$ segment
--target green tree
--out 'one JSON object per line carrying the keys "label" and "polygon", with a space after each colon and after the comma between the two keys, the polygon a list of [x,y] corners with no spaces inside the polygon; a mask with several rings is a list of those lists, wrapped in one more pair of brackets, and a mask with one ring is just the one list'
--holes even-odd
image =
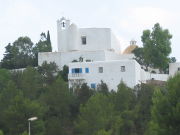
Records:
{"label": "green tree", "polygon": [[145,132],[148,126],[148,123],[151,119],[151,114],[152,98],[155,87],[151,85],[147,84],[143,84],[139,85],[136,89],[137,93],[137,100],[136,105],[134,111],[134,112],[136,115],[136,117],[134,121],[135,121],[136,125],[136,131],[138,135],[144,135]]}
{"label": "green tree", "polygon": [[98,131],[93,135],[111,135],[111,132],[110,131],[106,131],[103,129]]}
{"label": "green tree", "polygon": [[46,35],[43,31],[40,35],[40,40],[36,44],[33,49],[33,52],[35,56],[35,61],[37,66],[38,64],[38,53],[41,52],[52,52],[52,49],[50,35],[49,30],[47,33],[47,37]]}
{"label": "green tree", "polygon": [[50,33],[48,29],[47,36],[47,43],[49,46],[49,51],[53,51],[52,50],[51,44]]}
{"label": "green tree", "polygon": [[39,42],[35,45],[34,50],[34,51],[38,53],[39,52],[52,52],[51,42],[49,30],[47,33],[47,37],[46,34],[42,32],[40,35],[41,36]]}
{"label": "green tree", "polygon": [[22,91],[25,97],[26,97],[32,100],[33,99],[38,99],[38,98],[41,94],[43,91],[43,84],[42,77],[36,69],[32,67],[27,67],[22,73],[21,78],[19,78],[20,80],[20,85],[19,87]]}
{"label": "green tree", "polygon": [[85,135],[83,134],[90,135],[95,135],[100,130],[107,130],[107,131],[111,129],[111,122],[113,118],[114,109],[113,105],[110,101],[107,96],[99,93],[91,97],[85,105],[80,107],[80,114],[75,124],[76,129],[76,133],[79,135]]}
{"label": "green tree", "polygon": [[113,125],[111,131],[112,129],[112,134],[117,135],[136,135],[136,126],[135,122],[136,116],[137,118],[134,108],[135,110],[136,100],[136,96],[133,90],[125,85],[124,82],[120,81],[122,82],[118,85],[118,89],[117,92],[111,93],[110,97],[115,107],[115,111],[116,113],[115,118],[113,121]]}
{"label": "green tree", "polygon": [[3,68],[11,69],[15,68],[14,62],[15,63],[14,59],[14,55],[13,50],[11,43],[9,43],[5,48],[6,52],[5,50],[4,58],[1,60],[0,66]]}
{"label": "green tree", "polygon": [[[138,47],[134,49],[133,52],[135,56],[135,60],[141,65],[143,65],[147,68],[149,64],[145,63],[144,54],[145,56],[144,52],[144,48],[140,47]],[[146,68],[146,70],[147,70],[147,69]]]}
{"label": "green tree", "polygon": [[168,57],[171,52],[171,44],[170,40],[172,37],[172,36],[167,29],[163,29],[160,25],[159,23],[156,23],[153,28],[152,31],[148,30],[144,30],[143,33],[143,34],[141,37],[141,39],[143,43],[143,48],[144,60],[147,66],[151,66],[155,68],[159,68],[160,70],[164,70],[164,68],[166,68],[169,62],[169,57]]}
{"label": "green tree", "polygon": [[10,80],[9,82],[8,80],[7,86],[2,90],[0,94],[1,94],[0,101],[1,101],[0,103],[1,109],[1,113],[3,109],[3,106],[6,108],[8,105],[12,103],[12,99],[18,94],[18,90],[14,82]]}
{"label": "green tree", "polygon": [[11,75],[9,71],[5,69],[0,69],[0,92],[5,88],[9,80],[11,79]]}
{"label": "green tree", "polygon": [[88,87],[90,86],[87,85],[87,83],[83,83],[82,85],[75,88],[74,92],[77,98],[78,104],[80,105],[81,104],[85,104],[92,95],[93,95],[94,91]]}
{"label": "green tree", "polygon": [[[120,116],[121,117],[114,122],[118,123],[118,125],[116,124],[115,128],[113,125],[113,132],[117,133],[115,134],[118,135],[137,135],[136,130],[136,125],[135,121],[136,115],[133,110],[126,110],[122,112],[121,112]],[[117,118],[119,117],[117,116],[116,116]]]}
{"label": "green tree", "polygon": [[175,63],[176,62],[176,58],[175,57],[171,57],[170,59],[170,63]]}
{"label": "green tree", "polygon": [[154,94],[153,97],[153,104],[151,112],[152,116],[152,119],[150,123],[149,124],[149,128],[146,133],[146,135],[150,135],[154,134],[161,135],[178,135],[180,132],[180,101],[180,90],[179,92],[180,86],[180,74],[178,74],[173,77],[173,78],[168,79],[167,85],[165,89],[157,89]]}
{"label": "green tree", "polygon": [[46,135],[59,135],[64,134],[66,135],[68,131],[69,133],[69,128],[71,124],[71,116],[70,105],[72,104],[72,100],[70,92],[68,89],[68,85],[61,79],[63,78],[59,78],[55,81],[54,81],[52,85],[48,87],[47,92],[42,95],[41,100],[46,107],[48,108],[44,117],[45,117],[46,129]]}
{"label": "green tree", "polygon": [[33,43],[29,37],[20,37],[15,41],[14,41],[12,45],[10,44],[9,43],[6,47],[6,52],[5,52],[3,60],[1,62],[1,67],[4,68],[11,69],[24,68],[28,66],[33,66],[35,65],[35,61],[33,51]]}
{"label": "green tree", "polygon": [[39,103],[35,101],[31,101],[28,99],[23,97],[22,93],[20,93],[14,97],[13,102],[12,104],[8,106],[7,110],[5,110],[4,120],[5,118],[4,124],[7,126],[8,130],[7,135],[18,135],[22,133],[27,130],[27,122],[28,118],[35,116],[36,116],[40,119],[38,120],[33,122],[32,126],[30,127],[34,130],[32,130],[32,134],[43,135],[44,133],[44,124],[42,120],[42,116],[44,109],[44,107],[39,104]]}
{"label": "green tree", "polygon": [[68,82],[68,77],[69,67],[66,65],[64,65],[63,68],[59,73],[59,74],[63,79],[65,82]]}
{"label": "green tree", "polygon": [[41,131],[42,133],[44,129],[43,127],[42,116],[44,108],[36,101],[31,101],[23,96],[23,94],[21,90],[17,89],[14,82],[10,80],[7,85],[0,94],[0,106],[1,110],[0,113],[0,117],[1,121],[0,122],[0,126],[3,130],[5,134],[10,135],[15,134],[13,135],[18,135],[27,130],[27,120],[29,117],[36,116],[40,119],[39,121],[35,123],[34,131],[36,131],[36,133],[40,133],[37,135],[40,135]]}
{"label": "green tree", "polygon": [[15,85],[15,83],[14,83],[10,80],[7,84],[7,86],[1,91],[0,96],[0,109],[1,107],[0,116],[0,128],[3,129],[4,133],[6,133],[8,129],[8,128],[5,124],[5,112],[9,106],[10,105],[14,102],[13,101],[14,97],[18,94],[18,90]]}
{"label": "green tree", "polygon": [[0,130],[0,135],[4,135],[2,130]]}
{"label": "green tree", "polygon": [[27,131],[26,131],[21,134],[22,135],[28,135]]}
{"label": "green tree", "polygon": [[48,30],[47,35],[43,32],[40,34],[40,39],[33,49],[33,52],[35,56],[36,60],[36,64],[38,64],[38,53],[41,52],[52,52],[52,48],[51,43],[50,34]]}
{"label": "green tree", "polygon": [[49,65],[46,61],[40,66],[38,66],[38,69],[37,69],[40,74],[42,75],[44,83],[47,85],[47,84],[51,84],[55,81],[56,77],[56,73],[58,72],[58,67],[55,62],[50,62]]}
{"label": "green tree", "polygon": [[121,81],[121,82],[118,86],[117,94],[116,92],[114,96],[113,95],[113,100],[115,107],[116,111],[122,112],[123,111],[133,109],[134,106],[136,101],[135,99],[135,95],[132,89],[128,87],[127,87],[125,83]]}
{"label": "green tree", "polygon": [[101,80],[101,83],[97,85],[97,91],[106,95],[110,94],[109,93],[109,90],[107,84],[105,83]]}

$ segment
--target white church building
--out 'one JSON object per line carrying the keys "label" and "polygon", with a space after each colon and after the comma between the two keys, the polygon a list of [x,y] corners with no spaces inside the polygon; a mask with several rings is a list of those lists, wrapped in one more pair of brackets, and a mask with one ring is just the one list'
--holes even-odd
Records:
{"label": "white church building", "polygon": [[[144,84],[148,80],[154,79],[152,80],[166,81],[170,75],[166,74],[155,74],[148,72],[144,71],[138,63],[134,60],[134,56],[131,52],[136,47],[136,41],[131,41],[130,45],[122,54],[121,49],[121,45],[119,41],[116,37],[112,32],[110,28],[79,28],[73,23],[69,20],[64,17],[57,21],[57,32],[58,52],[44,52],[38,54],[38,65],[41,65],[44,61],[51,62],[55,62],[60,69],[65,65],[69,65],[69,73],[68,75],[69,87],[72,87],[78,84],[86,83],[92,88],[96,88],[98,84],[102,81],[106,83],[110,89],[117,90],[117,85],[123,80],[129,87],[133,87],[143,82]],[[170,70],[172,76],[176,71],[176,70],[180,70],[180,63],[175,65],[171,63]]]}

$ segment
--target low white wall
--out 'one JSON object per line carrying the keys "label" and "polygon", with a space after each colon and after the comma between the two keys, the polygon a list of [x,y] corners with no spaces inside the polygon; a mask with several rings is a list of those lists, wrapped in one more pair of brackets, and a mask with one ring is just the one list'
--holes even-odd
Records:
{"label": "low white wall", "polygon": [[141,80],[144,84],[146,81],[147,80],[153,80],[151,79],[162,81],[167,81],[169,77],[169,75],[167,74],[159,74],[147,72],[142,69],[141,70]]}
{"label": "low white wall", "polygon": [[84,58],[83,59],[83,61],[89,60],[96,61],[105,61],[105,52],[103,51],[74,51],[72,52],[62,52],[61,55],[61,65],[64,66],[62,65],[67,65],[73,61],[74,60],[79,60],[80,57]]}
{"label": "low white wall", "polygon": [[55,62],[60,69],[61,65],[61,61],[60,63],[61,53],[59,52],[40,52],[42,53],[38,53],[38,64],[39,66],[43,64],[44,61],[47,61],[47,63],[54,62]]}
{"label": "low white wall", "polygon": [[169,77],[169,75],[167,74],[152,74],[151,72],[151,78],[154,78],[154,80],[165,81],[167,81]]}
{"label": "low white wall", "polygon": [[71,52],[47,52],[39,53],[38,56],[38,65],[42,65],[43,62],[46,61],[49,63],[51,62],[55,62],[60,69],[65,65],[67,65],[73,61],[74,60],[79,60],[80,56],[81,57],[85,60],[100,61],[105,61],[105,51],[73,51]]}
{"label": "low white wall", "polygon": [[105,54],[106,60],[122,60],[133,59],[134,58],[134,54],[124,54],[116,53],[112,51],[105,51]]}

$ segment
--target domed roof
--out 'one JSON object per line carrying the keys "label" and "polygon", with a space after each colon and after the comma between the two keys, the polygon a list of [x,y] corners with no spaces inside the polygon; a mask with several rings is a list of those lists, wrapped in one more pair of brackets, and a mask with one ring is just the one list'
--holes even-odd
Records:
{"label": "domed roof", "polygon": [[138,47],[137,45],[130,45],[124,50],[123,54],[131,54],[134,49]]}
{"label": "domed roof", "polygon": [[130,42],[130,45],[124,50],[123,54],[131,54],[132,53],[134,49],[138,47],[136,44],[137,43],[133,38]]}

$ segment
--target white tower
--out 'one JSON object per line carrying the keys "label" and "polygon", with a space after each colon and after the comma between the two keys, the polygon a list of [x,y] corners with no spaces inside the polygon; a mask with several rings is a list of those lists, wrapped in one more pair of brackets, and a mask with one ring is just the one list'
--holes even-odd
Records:
{"label": "white tower", "polygon": [[70,24],[70,20],[67,20],[67,19],[63,17],[59,20],[57,20],[57,39],[58,51],[61,52],[67,51],[68,46],[67,45],[68,41],[67,34],[68,34],[67,29],[69,28]]}
{"label": "white tower", "polygon": [[130,42],[130,45],[136,45],[137,41],[136,42],[133,38]]}
{"label": "white tower", "polygon": [[68,31],[68,43],[67,47],[68,51],[75,51],[79,50],[78,40],[79,38],[79,34],[78,27],[73,23],[72,23],[69,28]]}

